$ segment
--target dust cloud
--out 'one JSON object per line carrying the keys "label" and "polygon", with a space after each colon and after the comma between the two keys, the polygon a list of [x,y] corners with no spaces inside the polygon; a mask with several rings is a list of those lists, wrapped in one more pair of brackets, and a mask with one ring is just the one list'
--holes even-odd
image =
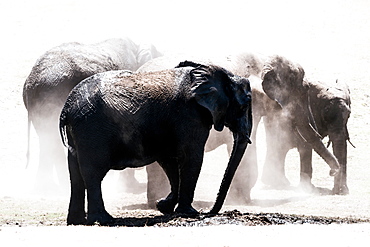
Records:
{"label": "dust cloud", "polygon": [[[368,1],[312,1],[300,2],[289,0],[281,2],[272,1],[229,1],[225,4],[218,2],[187,1],[177,6],[171,1],[133,1],[122,6],[120,1],[108,0],[102,5],[85,0],[81,1],[66,0],[62,2],[14,0],[0,2],[0,21],[4,35],[0,47],[2,76],[0,80],[0,137],[0,197],[18,197],[41,196],[34,193],[39,160],[38,139],[35,129],[31,128],[30,162],[26,170],[27,132],[27,112],[22,101],[22,89],[24,82],[37,58],[47,50],[64,42],[94,43],[110,38],[129,36],[135,41],[152,43],[162,52],[202,53],[213,55],[217,53],[235,53],[241,51],[250,51],[262,54],[280,54],[300,63],[304,68],[308,77],[327,81],[344,80],[350,85],[353,101],[353,112],[348,124],[351,137],[358,149],[349,147],[348,164],[350,195],[345,197],[310,195],[294,189],[299,183],[299,159],[295,150],[288,152],[285,171],[291,185],[288,189],[278,190],[264,186],[260,177],[265,158],[265,135],[262,123],[257,135],[258,167],[259,177],[251,195],[251,204],[240,208],[246,211],[275,211],[292,213],[368,216],[369,199],[363,197],[370,193],[367,152],[366,147],[370,134],[368,128],[358,128],[358,126],[367,126],[369,109],[367,87],[370,47],[370,35],[368,31],[368,14],[366,10],[370,8]],[[195,203],[214,202],[228,159],[227,147],[223,145],[206,154],[195,197]],[[122,204],[146,204],[145,192],[124,195],[120,181],[120,172],[112,171],[104,181],[103,197],[118,200],[125,198]],[[318,157],[314,156],[313,184],[331,190],[334,180],[329,176],[327,165]],[[134,174],[142,187],[146,181],[145,169],[138,169]],[[62,192],[51,195],[68,200],[69,193]],[[52,181],[59,187],[58,174],[54,170]]]}

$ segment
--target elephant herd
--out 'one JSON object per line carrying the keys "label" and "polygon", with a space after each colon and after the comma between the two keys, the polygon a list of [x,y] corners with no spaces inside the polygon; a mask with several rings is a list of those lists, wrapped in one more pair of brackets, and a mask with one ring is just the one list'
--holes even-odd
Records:
{"label": "elephant herd", "polygon": [[[341,82],[330,84],[306,80],[304,69],[298,64],[278,55],[266,58],[250,53],[244,53],[220,59],[174,55],[163,55],[152,45],[139,45],[126,38],[109,40],[91,45],[72,43],[63,44],[48,51],[38,59],[24,85],[23,98],[28,114],[28,157],[30,148],[30,128],[32,123],[39,138],[39,165],[36,184],[40,187],[53,185],[52,176],[55,168],[61,188],[67,188],[70,182],[71,192],[67,224],[108,224],[114,220],[105,209],[102,197],[101,182],[110,169],[119,170],[146,166],[148,179],[147,186],[148,205],[164,213],[198,214],[197,210],[192,207],[194,192],[202,165],[204,153],[226,144],[230,157],[215,203],[210,213],[218,213],[227,197],[243,205],[251,200],[250,193],[257,180],[258,173],[257,168],[256,136],[258,125],[263,122],[266,133],[266,156],[262,174],[262,182],[274,186],[287,186],[289,182],[285,175],[284,165],[287,152],[296,146],[300,156],[300,185],[310,191],[316,189],[312,182],[312,149],[330,166],[330,175],[334,177],[333,194],[348,194],[347,179],[347,142],[350,143],[347,125],[351,110],[350,93],[347,85]],[[332,154],[322,141],[327,135],[333,147]],[[87,193],[87,215],[85,211],[85,193]],[[66,167],[65,146],[67,149],[68,171]],[[134,180],[132,172],[125,177]]]}

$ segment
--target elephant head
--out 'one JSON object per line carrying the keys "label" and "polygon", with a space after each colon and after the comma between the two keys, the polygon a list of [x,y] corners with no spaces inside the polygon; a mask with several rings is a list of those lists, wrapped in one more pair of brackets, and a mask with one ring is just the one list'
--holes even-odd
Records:
{"label": "elephant head", "polygon": [[196,102],[208,110],[212,116],[214,128],[218,131],[222,131],[225,126],[232,131],[234,139],[233,149],[217,197],[215,204],[210,213],[216,213],[221,209],[234,175],[243,156],[248,143],[252,143],[249,138],[252,129],[251,92],[249,81],[245,78],[233,75],[232,73],[218,67],[209,66],[205,66],[185,61],[178,66],[184,66],[188,65],[195,67],[191,72],[191,79],[193,83],[192,92]]}
{"label": "elephant head", "polygon": [[311,144],[313,148],[325,161],[331,167],[330,175],[334,176],[339,173],[339,164],[336,158],[328,150],[321,141],[321,136],[318,134],[313,116],[309,105],[308,86],[304,80],[304,71],[301,66],[290,61],[283,57],[276,55],[267,60],[262,71],[262,85],[263,89],[269,98],[276,101],[282,108],[285,113],[291,120],[297,134],[307,142]]}

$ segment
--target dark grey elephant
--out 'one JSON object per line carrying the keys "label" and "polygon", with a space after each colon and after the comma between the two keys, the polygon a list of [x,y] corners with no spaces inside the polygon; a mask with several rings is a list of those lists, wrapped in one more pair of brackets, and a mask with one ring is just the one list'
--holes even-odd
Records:
{"label": "dark grey elephant", "polygon": [[[272,56],[265,64],[262,74],[262,86],[267,96],[276,102],[275,109],[281,108],[278,114],[270,116],[266,121],[267,127],[267,142],[270,142],[270,154],[277,153],[278,157],[275,158],[283,162],[278,169],[282,170],[286,152],[283,144],[291,140],[290,130],[296,135],[298,148],[301,155],[301,175],[302,179],[311,181],[312,173],[312,149],[320,155],[330,167],[330,175],[335,177],[335,192],[341,190],[345,190],[342,178],[343,171],[336,157],[326,148],[321,139],[323,135],[330,133],[333,141],[340,135],[342,140],[335,144],[335,153],[342,163],[344,155],[338,153],[339,149],[344,152],[344,144],[348,138],[348,133],[345,125],[349,116],[349,112],[346,105],[350,101],[345,96],[346,103],[342,105],[347,109],[338,116],[335,115],[339,112],[331,109],[332,105],[321,105],[321,101],[314,101],[312,97],[326,97],[331,95],[327,94],[321,96],[319,91],[321,87],[314,87],[312,83],[304,82],[304,71],[301,66],[292,62],[281,56]],[[335,122],[334,118],[342,118],[342,123],[332,128],[331,125]],[[338,99],[334,96],[331,100],[324,102],[332,104]],[[280,136],[274,134],[277,129]],[[270,175],[266,180],[277,174]],[[265,170],[271,170],[271,165]],[[320,116],[323,112],[325,116]],[[277,150],[272,148],[277,146]]]}
{"label": "dark grey elephant", "polygon": [[[347,141],[349,141],[349,137],[347,125],[351,110],[350,92],[347,84],[338,83],[331,85],[320,82],[311,82],[305,81],[304,84],[306,85],[309,105],[313,116],[313,124],[321,138],[328,136],[330,141],[333,145],[333,153],[338,160],[340,165],[340,173],[335,178],[333,192],[335,194],[348,194],[347,179]],[[285,185],[289,183],[285,176],[284,165],[286,155],[290,148],[297,147],[300,155],[300,170],[301,186],[310,189],[314,188],[311,182],[312,176],[312,146],[299,136],[294,135],[294,127],[287,116],[285,111],[277,107],[274,111],[269,113],[265,118],[265,122],[267,135],[267,150],[265,164],[262,179],[264,183],[276,186]]]}
{"label": "dark grey elephant", "polygon": [[[236,75],[244,77],[255,76],[259,75],[263,67],[263,63],[257,55],[246,52],[227,57],[213,57],[201,58],[197,56],[166,55],[152,60],[148,62],[138,69],[139,72],[157,71],[172,68],[182,59],[188,57],[198,62],[210,64],[216,64],[226,68]],[[250,192],[257,180],[257,166],[256,143],[256,132],[260,119],[264,113],[264,105],[256,104],[252,103],[253,121],[253,127],[251,137],[252,143],[247,150],[236,173],[227,196],[227,202],[234,204],[247,204],[250,200]],[[147,184],[147,198],[149,207],[154,208],[156,200],[165,196],[171,189],[164,173],[157,163],[155,163],[149,166],[146,166],[148,183]],[[220,132],[212,129],[205,146],[205,152],[211,151],[226,143],[229,154],[231,154],[233,143],[233,137],[231,132],[226,129]],[[268,98],[263,91],[261,85],[252,88],[252,98],[254,99],[263,97]]]}
{"label": "dark grey elephant", "polygon": [[[124,169],[128,167],[141,167],[157,161],[165,172],[171,184],[171,191],[167,197],[158,202],[157,207],[162,213],[172,213],[177,204],[176,212],[190,214],[194,214],[198,212],[191,206],[195,188],[202,164],[205,144],[212,126],[218,131],[222,131],[225,125],[233,133],[234,143],[232,152],[212,213],[217,213],[221,208],[235,172],[246,149],[252,127],[251,90],[247,79],[234,75],[218,66],[207,66],[185,61],[174,69],[164,71],[132,74],[122,71],[112,71],[98,74],[88,78],[75,87],[68,97],[60,117],[60,130],[62,138],[68,147],[68,160],[71,183],[71,197],[67,221],[68,224],[91,224],[95,222],[106,224],[114,219],[106,212],[102,198],[101,183],[109,169]],[[85,189],[87,190],[88,210],[86,222],[85,215]]]}
{"label": "dark grey elephant", "polygon": [[[89,45],[77,43],[66,43],[56,47],[48,51],[37,60],[30,74],[25,82],[23,90],[23,100],[28,112],[28,140],[29,137],[31,121],[39,138],[39,165],[37,177],[37,188],[50,188],[53,183],[53,170],[56,169],[59,178],[59,182],[64,187],[69,184],[66,166],[66,157],[58,133],[58,121],[60,112],[68,95],[74,86],[84,79],[96,73],[112,70],[118,70],[125,69],[134,71],[149,60],[162,55],[151,45],[138,45],[126,37],[125,39],[110,39],[100,43]],[[29,157],[29,140],[27,156]]]}

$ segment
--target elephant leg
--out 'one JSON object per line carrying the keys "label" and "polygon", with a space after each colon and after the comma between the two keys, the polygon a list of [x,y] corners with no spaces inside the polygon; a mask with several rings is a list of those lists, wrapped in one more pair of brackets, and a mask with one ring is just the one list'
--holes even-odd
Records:
{"label": "elephant leg", "polygon": [[292,137],[290,132],[288,128],[283,123],[288,124],[279,118],[271,117],[265,117],[264,121],[266,136],[266,149],[265,162],[263,167],[261,179],[264,184],[274,187],[278,187],[283,188],[289,186],[290,184],[289,180],[285,177],[285,161],[286,155],[289,150],[292,146]]}
{"label": "elephant leg", "polygon": [[311,191],[316,187],[314,186],[313,186],[311,181],[313,169],[312,168],[312,146],[308,143],[302,142],[304,141],[299,141],[297,148],[300,155],[300,187],[307,191]]}
{"label": "elephant leg", "polygon": [[266,157],[262,173],[262,182],[267,185],[277,188],[284,188],[290,185],[289,181],[285,175],[285,161],[287,153],[290,150],[287,148],[277,146],[278,144],[274,146],[267,144],[268,146],[266,152]]}
{"label": "elephant leg", "polygon": [[90,163],[92,164],[86,169],[81,169],[81,174],[83,175],[87,192],[88,209],[87,220],[86,224],[91,225],[97,222],[103,225],[111,223],[114,219],[105,209],[104,202],[103,202],[101,185],[102,181],[108,170],[101,169],[96,169],[94,163]]}
{"label": "elephant leg", "polygon": [[60,187],[62,191],[67,191],[69,187],[68,175],[68,171],[66,163],[66,158],[65,149],[63,146],[58,132],[55,132],[53,137],[51,137],[50,145],[49,150],[54,153],[51,157],[57,176],[59,184]]}
{"label": "elephant leg", "polygon": [[[50,129],[50,126],[45,125],[40,126],[44,128],[44,129],[37,128],[37,132],[39,137],[39,165],[37,173],[36,182],[36,186],[37,190],[44,191],[46,187],[49,191],[49,192],[53,194],[59,190],[68,191],[69,186],[68,175],[68,171],[66,161],[66,154],[59,135],[58,128]],[[59,183],[59,189],[54,180],[54,172],[55,170]]]}
{"label": "elephant leg", "polygon": [[163,170],[159,165],[159,164],[155,162],[155,163],[146,166],[147,176],[147,200],[149,208],[155,208],[156,201],[161,198],[165,197],[170,191],[170,187],[167,176]]}
{"label": "elephant leg", "polygon": [[68,164],[70,176],[71,188],[71,193],[68,213],[67,220],[67,225],[74,225],[85,224],[86,219],[85,206],[85,186],[80,171],[76,156],[68,152]]}
{"label": "elephant leg", "polygon": [[258,170],[256,160],[253,159],[253,157],[249,156],[249,153],[253,151],[248,147],[247,151],[244,157],[241,161],[237,171],[236,172],[233,180],[230,187],[230,190],[227,197],[228,203],[232,204],[241,205],[245,205],[251,202],[251,195],[250,197],[251,190],[254,186],[257,180],[258,174]]}
{"label": "elephant leg", "polygon": [[49,141],[47,136],[45,135],[39,135],[39,166],[37,171],[37,175],[36,179],[37,183],[37,187],[45,187],[43,186],[48,185],[50,186],[54,184],[53,173],[54,172],[53,165],[51,157],[53,150],[50,150]]}
{"label": "elephant leg", "polygon": [[189,157],[187,159],[184,163],[180,164],[180,169],[179,173],[180,177],[179,192],[178,206],[175,211],[178,213],[193,214],[198,214],[198,211],[193,208],[191,204],[193,203],[194,193],[199,176],[201,169],[203,158],[203,152],[196,153],[196,152]]}
{"label": "elephant leg", "polygon": [[124,192],[130,193],[139,194],[145,191],[145,184],[139,182],[135,177],[135,169],[126,169],[121,172],[120,171],[119,177],[120,185],[123,189]]}
{"label": "elephant leg", "polygon": [[160,161],[159,163],[165,172],[170,183],[171,191],[167,196],[167,197],[158,201],[157,202],[156,206],[158,210],[164,214],[169,214],[174,212],[175,207],[178,202],[179,188],[179,168],[175,161]]}

